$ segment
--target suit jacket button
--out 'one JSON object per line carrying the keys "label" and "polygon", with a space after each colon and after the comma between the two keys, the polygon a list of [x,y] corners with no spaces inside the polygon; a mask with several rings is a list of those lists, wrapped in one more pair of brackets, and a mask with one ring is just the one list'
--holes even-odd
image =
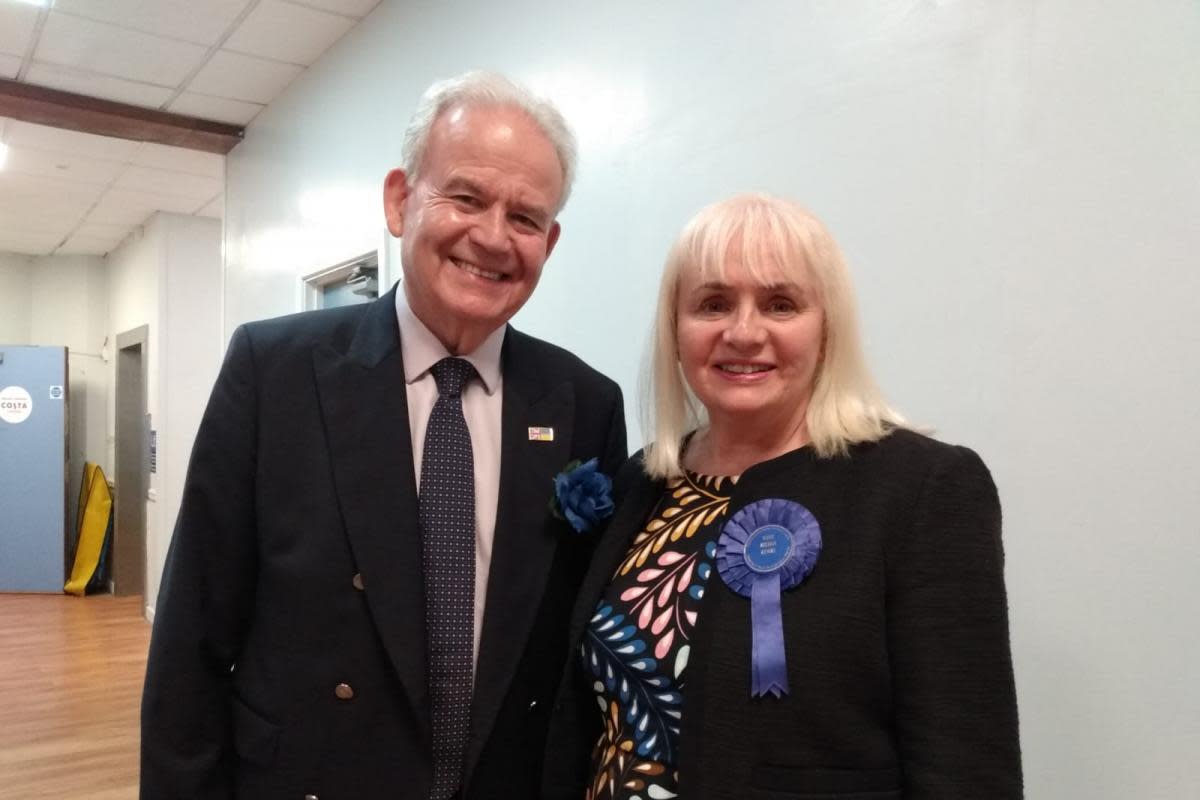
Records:
{"label": "suit jacket button", "polygon": [[352,687],[345,683],[339,683],[335,688],[335,694],[338,699],[345,700],[349,700],[353,698],[355,693]]}
{"label": "suit jacket button", "polygon": [[359,591],[364,591],[364,586],[363,579],[360,572],[353,575],[351,582],[354,588]]}

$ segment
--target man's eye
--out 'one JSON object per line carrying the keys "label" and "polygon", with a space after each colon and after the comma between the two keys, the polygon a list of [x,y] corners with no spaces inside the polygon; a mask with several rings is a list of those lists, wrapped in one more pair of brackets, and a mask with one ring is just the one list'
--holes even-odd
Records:
{"label": "man's eye", "polygon": [[458,194],[451,197],[458,204],[471,208],[477,208],[481,202],[475,196],[466,194]]}
{"label": "man's eye", "polygon": [[532,230],[541,230],[541,225],[537,220],[527,215],[521,214],[515,214],[512,218],[515,223],[520,226]]}

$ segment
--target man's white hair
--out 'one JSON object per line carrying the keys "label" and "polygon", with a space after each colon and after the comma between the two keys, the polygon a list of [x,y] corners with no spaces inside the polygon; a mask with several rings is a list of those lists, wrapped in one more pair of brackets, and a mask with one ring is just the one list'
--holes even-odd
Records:
{"label": "man's white hair", "polygon": [[402,165],[410,180],[414,180],[419,176],[431,130],[440,116],[450,108],[498,106],[519,109],[535,123],[554,147],[561,167],[563,188],[556,213],[564,207],[569,196],[576,171],[577,143],[564,117],[550,101],[536,96],[528,89],[499,74],[485,71],[470,71],[459,76],[433,83],[423,94],[404,133],[402,147]]}

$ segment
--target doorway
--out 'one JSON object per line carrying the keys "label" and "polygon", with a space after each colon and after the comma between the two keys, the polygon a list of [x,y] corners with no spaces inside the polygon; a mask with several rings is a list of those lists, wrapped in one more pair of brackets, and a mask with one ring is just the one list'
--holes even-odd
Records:
{"label": "doorway", "polygon": [[144,595],[146,580],[146,507],[148,483],[149,443],[149,423],[147,415],[147,325],[117,335],[115,434],[115,519],[112,555],[112,591],[117,596]]}

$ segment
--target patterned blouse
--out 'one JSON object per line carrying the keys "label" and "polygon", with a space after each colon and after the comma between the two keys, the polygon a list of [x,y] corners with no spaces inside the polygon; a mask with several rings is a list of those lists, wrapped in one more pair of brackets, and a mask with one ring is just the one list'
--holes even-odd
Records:
{"label": "patterned blouse", "polygon": [[691,636],[715,558],[716,544],[736,478],[704,476],[689,472],[669,483],[608,584],[587,627],[581,648],[585,669],[593,684],[606,726],[592,754],[592,778],[586,800],[661,800],[677,797],[679,737]]}

